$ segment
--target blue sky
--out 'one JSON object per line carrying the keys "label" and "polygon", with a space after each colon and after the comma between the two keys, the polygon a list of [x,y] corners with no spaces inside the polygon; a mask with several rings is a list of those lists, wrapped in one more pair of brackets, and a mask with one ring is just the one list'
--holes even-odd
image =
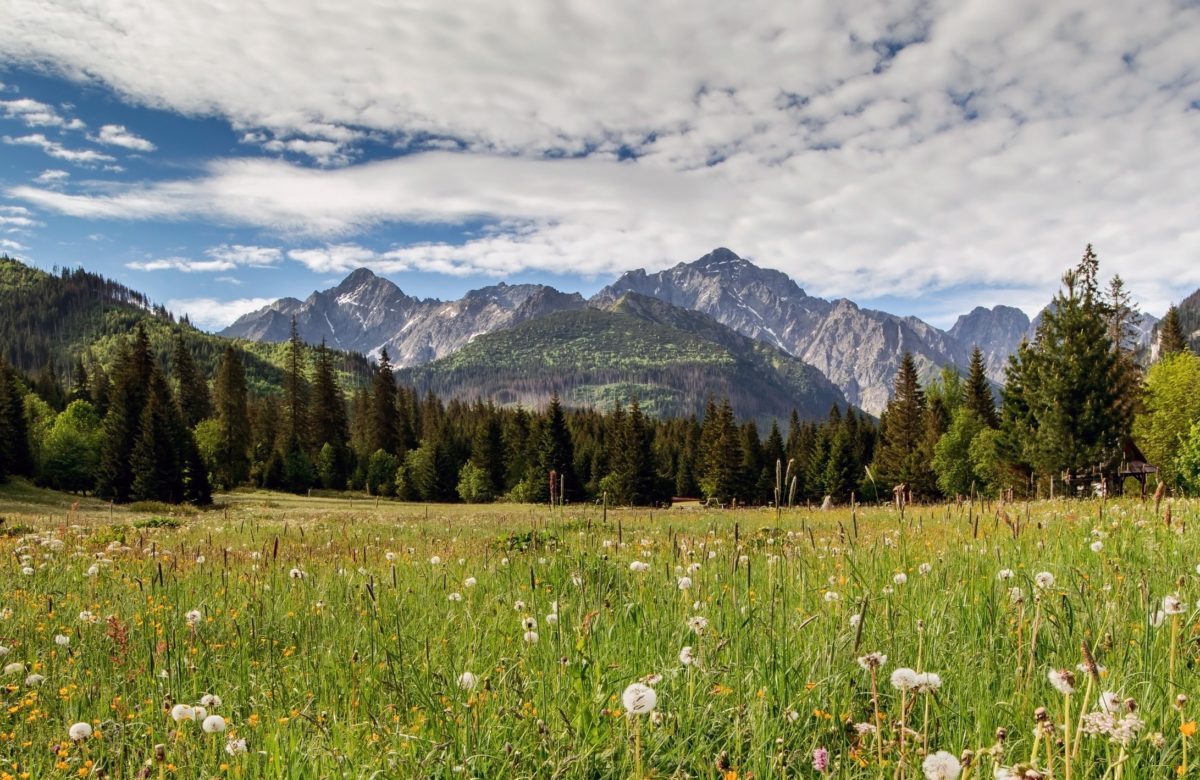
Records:
{"label": "blue sky", "polygon": [[626,269],[666,267],[722,246],[789,274],[810,292],[925,318],[942,327],[973,306],[1006,303],[1034,311],[1051,296],[1061,272],[1093,241],[1107,273],[1120,272],[1147,311],[1157,314],[1200,284],[1195,172],[1200,170],[1200,68],[1194,55],[1200,7],[1184,0],[1086,2],[878,0],[727,4],[714,2],[495,2],[415,0],[389,10],[316,0],[265,0],[232,15],[208,0],[92,8],[44,0],[9,0],[0,11],[0,249],[43,267],[79,264],[114,277],[212,328],[281,295],[304,296],[365,264],[414,295],[448,298],[495,281],[539,281],[590,294]]}

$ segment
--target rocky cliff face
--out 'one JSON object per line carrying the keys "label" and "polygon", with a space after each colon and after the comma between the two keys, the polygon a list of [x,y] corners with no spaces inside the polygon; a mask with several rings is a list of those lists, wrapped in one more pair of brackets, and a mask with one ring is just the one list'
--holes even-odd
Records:
{"label": "rocky cliff face", "polygon": [[829,301],[809,295],[784,273],[758,267],[723,247],[695,261],[652,274],[640,271],[629,272],[594,297],[593,303],[611,301],[627,291],[653,296],[678,306],[698,310],[743,334],[771,343],[821,370],[846,396],[849,402],[877,415],[888,400],[900,360],[905,350],[913,353],[923,374],[928,377],[945,365],[966,365],[971,349],[957,338],[918,319],[862,308],[848,300]]}
{"label": "rocky cliff face", "polygon": [[722,247],[697,260],[654,273],[629,271],[589,300],[542,285],[497,285],[476,290],[455,301],[421,300],[406,295],[393,283],[361,268],[333,289],[314,293],[305,301],[287,298],[239,319],[221,335],[269,341],[286,340],[293,316],[302,338],[377,357],[385,347],[397,368],[422,365],[454,353],[479,336],[519,325],[557,312],[610,307],[629,293],[655,298],[677,308],[701,313],[738,333],[771,345],[818,369],[842,391],[849,402],[877,415],[889,399],[902,354],[912,352],[925,379],[949,364],[965,368],[975,343],[983,349],[990,378],[1000,383],[1007,359],[1033,325],[1022,311],[1011,307],[975,308],[946,332],[917,319],[864,308],[847,299],[832,301],[809,295],[784,273],[759,267]]}
{"label": "rocky cliff face", "polygon": [[361,352],[375,359],[386,348],[393,364],[399,367],[424,364],[456,351],[476,337],[552,312],[585,306],[580,295],[567,295],[542,285],[508,285],[504,283],[469,292],[461,300],[447,301],[414,298],[403,293],[395,284],[365,269],[356,270],[333,289],[315,292],[304,301],[285,297],[262,309],[243,316],[223,331],[222,336],[281,342],[289,337],[291,319],[295,317],[299,337],[312,344],[323,340],[334,347]]}

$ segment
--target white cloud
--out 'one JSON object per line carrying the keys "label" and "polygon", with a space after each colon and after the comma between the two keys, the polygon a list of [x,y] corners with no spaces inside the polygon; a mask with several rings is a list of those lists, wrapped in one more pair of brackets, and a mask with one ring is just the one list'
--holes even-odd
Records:
{"label": "white cloud", "polygon": [[211,298],[184,298],[167,300],[167,308],[178,315],[187,314],[191,321],[199,327],[211,330],[217,330],[227,326],[244,314],[258,310],[273,302],[274,298],[244,298],[222,301]]}
{"label": "white cloud", "polygon": [[283,258],[282,250],[275,248],[235,244],[218,246],[206,250],[207,259],[194,259],[182,257],[172,257],[158,258],[142,261],[131,261],[125,265],[134,270],[149,271],[175,270],[190,273],[219,272],[230,271],[242,266],[262,268],[278,264]]}
{"label": "white cloud", "polygon": [[70,176],[69,172],[59,169],[49,169],[44,171],[33,180],[40,184],[53,186],[53,185],[65,182]]}
{"label": "white cloud", "polygon": [[107,145],[116,146],[136,151],[145,152],[155,151],[157,147],[149,141],[127,130],[125,126],[114,124],[106,124],[101,127],[97,135],[89,137],[92,141]]}
{"label": "white cloud", "polygon": [[[1048,290],[1090,239],[1110,271],[1120,271],[1149,308],[1200,282],[1193,174],[1200,166],[1200,78],[1193,61],[1200,16],[1192,3],[1160,1],[894,0],[649,4],[628,0],[576,6],[545,0],[511,3],[411,1],[402,11],[335,9],[316,0],[264,0],[228,16],[207,0],[175,5],[162,15],[110,3],[99,11],[24,0],[0,4],[0,58],[106,84],[134,103],[227,119],[247,143],[325,165],[347,165],[366,136],[417,149],[463,149],[321,170],[269,160],[217,161],[199,176],[120,189],[61,193],[21,186],[11,193],[60,212],[86,217],[165,220],[206,219],[310,237],[297,260],[332,270],[354,257],[381,267],[436,267],[459,273],[509,273],[527,268],[601,274],[692,258],[720,243],[788,272],[817,293],[862,298],[978,286]],[[476,223],[490,228],[460,243],[365,251],[362,232],[386,222]]]}
{"label": "white cloud", "polygon": [[78,164],[87,164],[114,161],[114,157],[92,150],[79,150],[66,148],[60,143],[47,138],[44,134],[38,133],[19,137],[3,136],[3,143],[11,145],[22,145],[39,147],[48,155],[55,158]]}
{"label": "white cloud", "polygon": [[12,100],[0,100],[0,118],[17,120],[29,127],[56,127],[71,130],[83,129],[86,125],[80,120],[64,118],[53,106],[28,98],[21,98]]}
{"label": "white cloud", "polygon": [[0,250],[11,251],[22,251],[27,249],[28,247],[14,240],[6,239],[0,239]]}

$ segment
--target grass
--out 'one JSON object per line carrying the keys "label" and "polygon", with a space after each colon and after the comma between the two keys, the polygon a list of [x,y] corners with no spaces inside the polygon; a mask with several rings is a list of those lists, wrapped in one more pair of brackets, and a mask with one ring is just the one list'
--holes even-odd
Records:
{"label": "grass", "polygon": [[[992,777],[994,766],[1053,761],[1054,776],[1152,778],[1178,772],[1199,703],[1175,707],[1178,694],[1195,695],[1198,504],[1175,502],[1169,529],[1148,503],[1128,501],[915,507],[903,517],[889,507],[824,512],[611,510],[517,506],[451,507],[243,492],[219,496],[217,509],[149,525],[161,515],[61,497],[18,484],[0,487],[0,515],[29,533],[0,540],[0,642],[17,668],[0,678],[0,777],[134,776],[147,765],[151,776],[279,778],[368,777],[630,777],[682,778],[815,777],[813,750],[829,750],[828,777],[920,777],[927,753],[975,751],[967,777]],[[1079,732],[1081,711],[1095,711],[1101,690],[1136,700],[1143,726],[1128,746]],[[174,704],[196,705],[205,694],[217,694],[227,731],[211,734],[168,715]],[[626,686],[655,674],[655,712],[631,719],[621,700]],[[900,694],[889,681],[900,666],[941,675],[938,691]],[[885,654],[874,707],[871,677],[855,660],[872,650]],[[1075,693],[1065,698],[1047,679],[1051,669],[1075,670]],[[1179,592],[1185,613],[1152,625],[1164,596]],[[1085,642],[1104,670],[1093,684],[1077,669]],[[76,721],[92,724],[93,737],[72,743],[67,731]],[[1034,744],[1035,712],[1041,706],[1049,722]],[[534,619],[538,642],[525,642],[525,618]],[[884,740],[854,727],[879,722]],[[1054,585],[1038,589],[1037,573],[1053,573]],[[698,615],[708,622],[698,635],[688,624]],[[473,688],[459,686],[464,671],[476,676]],[[40,686],[25,685],[29,673],[45,676]],[[680,663],[686,645],[695,663]]]}

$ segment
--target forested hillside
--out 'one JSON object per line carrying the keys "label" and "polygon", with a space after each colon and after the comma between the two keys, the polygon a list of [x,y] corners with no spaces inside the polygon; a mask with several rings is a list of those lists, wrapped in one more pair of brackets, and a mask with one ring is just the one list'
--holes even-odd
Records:
{"label": "forested hillside", "polygon": [[768,424],[771,419],[784,419],[795,409],[803,419],[820,419],[833,404],[845,405],[841,392],[812,367],[774,347],[739,334],[700,313],[683,310],[652,298],[628,293],[606,309],[592,308],[551,314],[509,329],[481,336],[456,353],[427,365],[398,371],[400,382],[444,396],[470,399],[481,397],[502,404],[542,405],[556,394],[568,405],[610,408],[613,403],[636,396],[648,414],[661,417],[701,415],[708,397],[727,397],[739,416]]}

